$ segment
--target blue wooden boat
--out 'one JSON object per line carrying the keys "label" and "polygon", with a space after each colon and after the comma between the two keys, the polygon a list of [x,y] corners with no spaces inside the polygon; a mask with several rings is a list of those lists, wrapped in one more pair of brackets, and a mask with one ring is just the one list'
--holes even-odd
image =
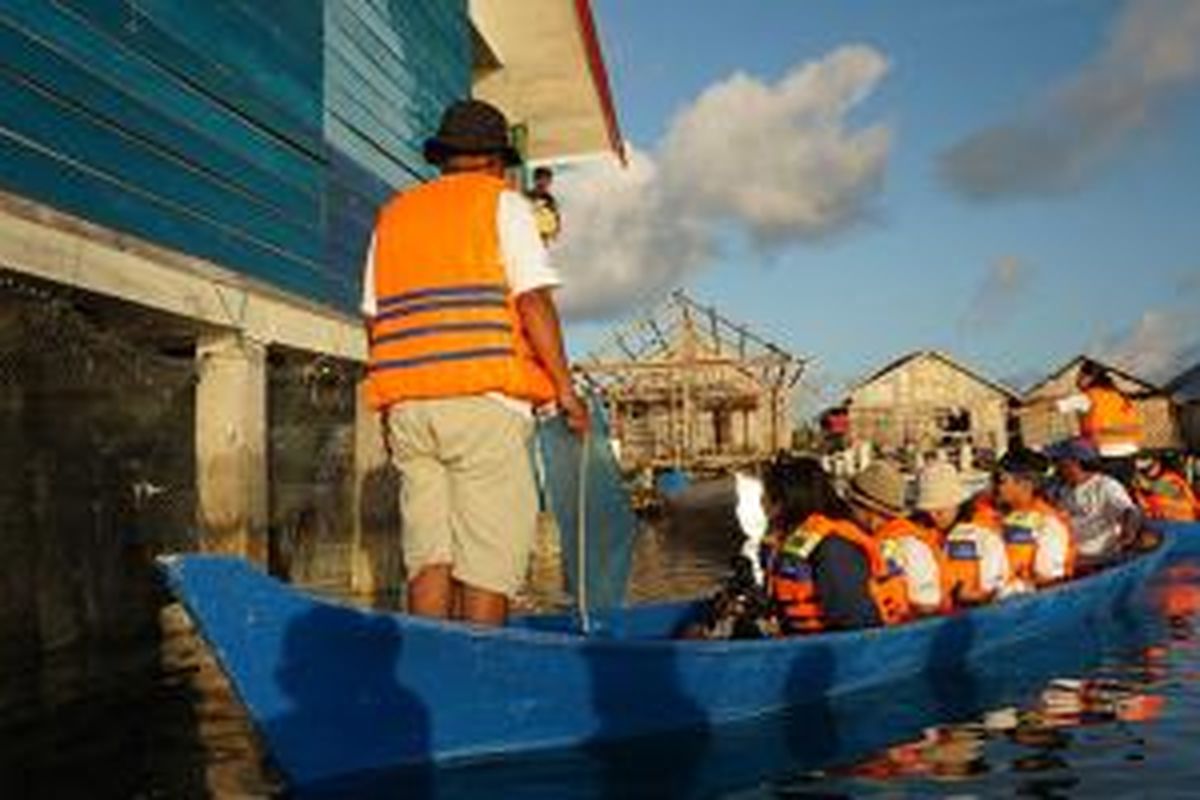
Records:
{"label": "blue wooden boat", "polygon": [[828,702],[912,676],[959,670],[981,659],[1009,658],[1024,642],[1069,632],[1111,613],[1158,568],[1179,536],[1200,536],[1200,525],[1167,528],[1163,546],[1103,572],[1052,589],[975,610],[898,627],[766,641],[710,642],[670,640],[669,636],[696,613],[695,603],[634,607],[611,614],[603,638],[578,636],[573,614],[518,618],[506,629],[487,629],[357,609],[301,593],[260,573],[241,559],[207,555],[173,556],[163,561],[170,584],[215,652],[279,766],[295,789],[408,764],[458,762],[547,752],[674,731],[711,729],[813,703]]}

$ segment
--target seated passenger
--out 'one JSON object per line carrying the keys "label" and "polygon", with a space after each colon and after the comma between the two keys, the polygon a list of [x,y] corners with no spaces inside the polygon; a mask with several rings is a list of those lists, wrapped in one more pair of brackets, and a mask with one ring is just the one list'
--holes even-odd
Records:
{"label": "seated passenger", "polygon": [[908,605],[902,578],[890,572],[874,541],[853,523],[850,512],[816,459],[783,458],[768,467],[764,478],[765,502],[772,530],[777,535],[778,547],[768,549],[767,589],[778,610],[781,629],[786,633],[857,629],[902,621],[908,617]]}
{"label": "seated passenger", "polygon": [[885,559],[893,569],[904,576],[911,608],[919,615],[930,615],[946,610],[948,598],[943,591],[941,569],[941,543],[937,534],[905,517],[906,479],[897,467],[888,462],[877,461],[851,479],[848,497],[855,519],[864,530],[871,531]]}
{"label": "seated passenger", "polygon": [[1200,503],[1183,475],[1167,466],[1161,457],[1147,453],[1135,460],[1136,472],[1133,487],[1135,498],[1145,517],[1154,520],[1189,522],[1200,519]]}
{"label": "seated passenger", "polygon": [[1084,567],[1100,566],[1114,559],[1134,545],[1142,526],[1141,514],[1124,486],[1114,478],[1096,470],[1099,457],[1094,447],[1082,439],[1072,439],[1047,448],[1047,455],[1054,460],[1056,474],[1063,483],[1058,500],[1061,508],[1070,518],[1073,527],[1080,565]]}
{"label": "seated passenger", "polygon": [[1030,450],[1017,450],[1006,454],[999,463],[996,492],[1005,515],[1003,536],[1013,580],[1012,591],[1030,591],[1037,587],[1067,579],[1073,574],[1075,555],[1074,538],[1067,518],[1040,495],[1048,466],[1046,459]]}
{"label": "seated passenger", "polygon": [[927,517],[926,526],[942,533],[943,571],[943,585],[954,606],[984,604],[1002,592],[1012,579],[1002,533],[1003,529],[1002,519],[985,494],[968,499],[957,470],[950,464],[940,463],[924,468],[918,476],[917,509]]}

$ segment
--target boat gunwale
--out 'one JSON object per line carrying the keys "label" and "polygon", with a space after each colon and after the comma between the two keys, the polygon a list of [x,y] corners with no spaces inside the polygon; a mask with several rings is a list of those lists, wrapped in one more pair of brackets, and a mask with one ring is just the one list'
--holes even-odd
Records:
{"label": "boat gunwale", "polygon": [[[299,588],[260,572],[256,576],[274,583],[278,590],[294,594],[304,594],[311,602],[350,611],[368,617],[390,619],[401,627],[482,640],[509,642],[542,647],[611,650],[626,652],[667,651],[695,656],[722,656],[732,653],[755,652],[765,648],[783,650],[847,641],[852,638],[867,640],[935,627],[957,619],[999,613],[1071,592],[1100,581],[1109,581],[1149,559],[1161,558],[1168,553],[1177,534],[1168,530],[1155,548],[1140,552],[1097,572],[985,605],[961,609],[896,625],[759,639],[634,639],[591,637],[581,634],[510,626],[494,627],[467,622],[438,620],[395,611],[366,608],[338,599],[303,592]],[[703,597],[684,601],[648,604],[640,608],[683,608],[702,602]],[[160,561],[167,565],[196,555],[161,556]],[[237,556],[211,555],[202,558],[241,561]],[[192,615],[191,603],[180,597],[179,599]],[[638,611],[639,606],[626,606],[622,612]]]}

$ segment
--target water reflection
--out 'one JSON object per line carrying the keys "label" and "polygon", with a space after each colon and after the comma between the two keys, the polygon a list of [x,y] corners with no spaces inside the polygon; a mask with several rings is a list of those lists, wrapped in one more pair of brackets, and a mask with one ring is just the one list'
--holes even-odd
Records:
{"label": "water reflection", "polygon": [[[1200,562],[1176,563],[1157,580],[1145,599],[1109,620],[981,666],[958,664],[954,669],[744,724],[619,744],[595,744],[576,752],[503,760],[405,775],[371,776],[337,788],[336,796],[481,798],[727,797],[946,796],[1184,796],[1193,794],[1200,772],[1195,750],[1200,721]],[[41,778],[31,783],[27,769],[22,783],[0,768],[0,795],[21,797],[29,787],[113,788],[121,796],[179,796],[208,791],[223,795],[260,795],[279,792],[251,738],[244,713],[227,686],[196,666],[208,656],[186,651],[172,665],[152,665],[158,684],[128,682],[104,697],[80,698],[80,724],[60,725],[72,709],[38,710],[38,720],[10,706],[0,720],[5,755],[39,762]],[[633,593],[639,599],[691,596],[708,591],[723,575],[737,544],[719,522],[714,528],[680,524],[649,529],[638,542]],[[321,669],[297,630],[293,679],[299,723],[322,709],[321,686],[354,680],[407,715],[403,693],[371,676],[345,676]],[[604,686],[627,680],[651,681],[669,694],[672,666],[665,661],[655,675],[624,675],[597,661],[595,702],[605,703]],[[797,665],[793,680],[822,680],[820,663]],[[969,628],[950,632],[939,645],[951,654],[970,634]],[[118,663],[110,656],[98,659],[95,673],[115,672]],[[400,642],[391,642],[380,657],[380,667],[400,653]],[[143,657],[158,659],[158,642],[148,642]],[[110,777],[101,782],[84,777],[84,768]],[[58,769],[61,781],[48,780],[49,769]]]}
{"label": "water reflection", "polygon": [[[1066,637],[1033,639],[1028,650],[979,664],[954,664],[950,669],[742,724],[613,744],[599,744],[573,752],[514,758],[437,771],[434,780],[438,797],[486,796],[575,798],[674,797],[834,797],[881,793],[890,796],[1144,796],[1149,785],[1157,796],[1190,793],[1197,771],[1192,738],[1198,731],[1195,637],[1189,633],[1200,595],[1200,570],[1177,568],[1163,576],[1143,602],[1104,622],[1083,626]],[[354,788],[357,795],[394,796],[403,781],[378,777]],[[794,680],[821,680],[821,664],[797,664]],[[598,685],[637,678],[598,668]],[[670,664],[663,662],[661,676],[645,676],[669,693]],[[948,636],[944,647],[960,645],[967,629]]]}
{"label": "water reflection", "polygon": [[[1021,703],[994,706],[962,722],[927,726],[916,736],[890,746],[869,757],[807,777],[806,784],[841,785],[856,791],[887,787],[889,793],[997,793],[1010,787],[1022,796],[1065,797],[1103,784],[1105,796],[1119,796],[1125,783],[1128,796],[1142,796],[1153,785],[1155,797],[1186,793],[1182,774],[1157,769],[1151,774],[1130,770],[1134,765],[1155,764],[1158,750],[1179,746],[1162,724],[1174,702],[1195,707],[1195,684],[1182,683],[1175,672],[1184,658],[1195,654],[1197,643],[1194,626],[1200,606],[1200,564],[1176,564],[1156,580],[1135,612],[1120,615],[1096,638],[1056,648],[1060,656],[1023,658],[1023,669],[1040,660],[1036,669],[1061,670]],[[1003,692],[1020,693],[1019,687],[1002,674]],[[1188,719],[1186,724],[1195,730],[1196,720]]]}

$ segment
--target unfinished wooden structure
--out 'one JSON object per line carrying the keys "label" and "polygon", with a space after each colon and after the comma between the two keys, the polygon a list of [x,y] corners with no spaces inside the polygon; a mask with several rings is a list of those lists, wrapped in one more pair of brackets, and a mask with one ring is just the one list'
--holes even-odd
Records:
{"label": "unfinished wooden structure", "polygon": [[958,449],[963,446],[999,454],[1006,450],[1009,409],[1019,398],[1010,389],[981,375],[941,352],[925,350],[907,354],[869,375],[850,390],[846,403],[850,415],[849,439],[852,444],[867,442],[883,453],[915,452],[925,454],[944,449]]}
{"label": "unfinished wooden structure", "polygon": [[[1081,354],[1025,392],[1023,408],[1020,414],[1020,429],[1023,441],[1028,446],[1039,448],[1053,442],[1079,434],[1079,422],[1077,416],[1062,414],[1048,401],[1076,393],[1079,368],[1087,358]],[[1180,444],[1179,431],[1170,394],[1157,386],[1132,374],[1107,364],[1100,363],[1109,372],[1117,389],[1133,400],[1141,416],[1144,431],[1143,446],[1147,448],[1174,448]]]}
{"label": "unfinished wooden structure", "polygon": [[718,470],[761,460],[790,445],[793,428],[791,394],[807,362],[722,315],[713,307],[700,304],[678,291],[651,314],[615,329],[601,348],[577,363],[576,369],[605,400],[612,423],[614,440],[623,469],[632,470],[677,467],[692,471]]}

